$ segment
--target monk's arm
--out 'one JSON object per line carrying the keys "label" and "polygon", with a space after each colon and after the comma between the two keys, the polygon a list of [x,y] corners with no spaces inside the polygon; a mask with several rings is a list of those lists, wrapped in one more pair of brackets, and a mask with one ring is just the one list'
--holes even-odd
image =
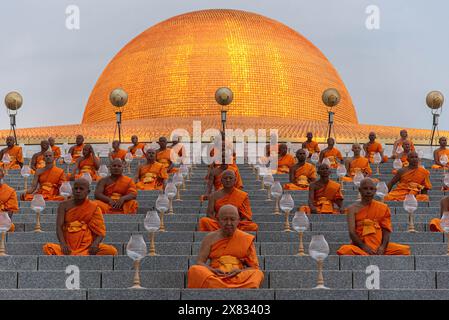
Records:
{"label": "monk's arm", "polygon": [[396,183],[400,181],[402,173],[402,169],[401,168],[398,172],[391,180],[387,185],[388,189],[388,191],[392,191],[391,190]]}
{"label": "monk's arm", "polygon": [[70,254],[70,250],[67,245],[64,235],[63,229],[65,218],[65,210],[66,202],[64,202],[59,205],[58,210],[56,221],[56,234],[62,250],[65,255],[69,255]]}
{"label": "monk's arm", "polygon": [[209,174],[209,179],[207,185],[207,195],[210,195],[212,191],[213,186],[214,176],[215,170],[213,169],[212,168]]}
{"label": "monk's arm", "polygon": [[134,178],[134,182],[137,183],[139,182],[140,176],[140,171],[142,167],[142,165],[141,165],[137,168],[136,173]]}
{"label": "monk's arm", "polygon": [[98,183],[95,190],[95,199],[99,200],[110,205],[113,205],[114,201],[110,198],[105,195],[104,193],[105,183],[105,179],[101,179]]}
{"label": "monk's arm", "polygon": [[368,156],[368,143],[364,143],[366,144],[363,144],[363,149]]}
{"label": "monk's arm", "polygon": [[434,161],[436,165],[443,166],[440,162],[438,156],[438,150],[437,148],[434,152],[433,157],[434,155]]}
{"label": "monk's arm", "polygon": [[95,170],[99,170],[100,166],[100,159],[97,157],[95,155],[93,151],[93,148],[92,151],[92,155],[94,163]]}
{"label": "monk's arm", "polygon": [[346,176],[350,176],[350,165],[351,161],[350,159],[346,159],[345,161],[345,165],[346,171],[347,171]]}
{"label": "monk's arm", "polygon": [[207,216],[210,218],[215,219],[215,214],[214,210],[215,204],[215,198],[214,194],[211,194],[208,199]]}
{"label": "monk's arm", "polygon": [[309,187],[309,191],[308,204],[311,211],[311,213],[317,213],[316,208],[314,205],[314,196],[315,184],[311,184]]}
{"label": "monk's arm", "polygon": [[295,183],[295,175],[296,167],[298,166],[294,165],[291,168],[290,166],[289,173],[289,182],[291,183]]}
{"label": "monk's arm", "polygon": [[72,155],[73,157],[74,150],[74,146],[71,146],[68,151],[68,153]]}
{"label": "monk's arm", "polygon": [[109,162],[111,163],[113,160],[112,156],[112,152],[109,152],[108,157]]}
{"label": "monk's arm", "polygon": [[449,198],[442,198],[440,202],[440,216],[442,217],[444,212],[449,211]]}
{"label": "monk's arm", "polygon": [[37,158],[36,154],[34,155],[33,155],[31,160],[30,163],[30,168],[35,171],[36,169],[36,162]]}
{"label": "monk's arm", "polygon": [[384,255],[385,250],[387,247],[390,240],[390,238],[391,232],[388,230],[384,228],[382,228],[382,242],[378,249],[377,250],[377,254],[380,255]]}
{"label": "monk's arm", "polygon": [[38,182],[39,176],[38,172],[36,172],[33,178],[32,184],[31,185],[28,190],[26,190],[24,191],[28,194],[31,194],[37,191],[38,186]]}
{"label": "monk's arm", "polygon": [[211,271],[212,272],[218,275],[221,275],[226,274],[219,269],[212,268],[211,266],[207,264],[207,262],[209,258],[211,243],[211,234],[208,234],[203,240],[201,244],[199,252],[197,257],[197,261],[196,264],[205,267]]}
{"label": "monk's arm", "polygon": [[336,199],[335,202],[336,203],[338,208],[339,208],[340,213],[342,212],[343,206],[343,199]]}
{"label": "monk's arm", "polygon": [[356,246],[360,248],[367,253],[371,255],[375,252],[363,242],[359,237],[356,231],[356,224],[355,215],[357,211],[357,209],[352,206],[348,209],[347,218],[349,233],[352,243]]}
{"label": "monk's arm", "polygon": [[322,151],[321,150],[319,157],[319,163],[323,163],[322,162],[324,158],[324,152],[326,149]]}

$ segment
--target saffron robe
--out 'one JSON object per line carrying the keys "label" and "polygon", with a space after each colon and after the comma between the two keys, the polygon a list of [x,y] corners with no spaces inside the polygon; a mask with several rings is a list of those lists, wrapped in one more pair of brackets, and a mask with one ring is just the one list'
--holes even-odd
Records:
{"label": "saffron robe", "polygon": [[286,154],[285,156],[278,158],[278,163],[277,174],[283,174],[287,173],[288,174],[290,169],[296,162],[295,158],[291,155],[290,154]]}
{"label": "saffron robe", "polygon": [[384,201],[402,201],[405,199],[406,195],[410,193],[414,195],[418,201],[429,201],[429,196],[426,194],[421,194],[421,190],[425,188],[429,190],[433,187],[432,186],[430,180],[430,175],[429,171],[421,167],[415,168],[417,169],[410,170],[403,174],[399,182],[394,190],[392,190],[384,197]]}
{"label": "saffron robe", "polygon": [[[39,187],[36,193],[43,196],[44,200],[51,201],[63,201],[64,197],[59,195],[59,189],[63,182],[66,181],[65,173],[63,169],[53,166],[52,168],[45,171],[40,174],[38,179]],[[35,194],[23,194],[23,200],[27,201],[31,201]]]}
{"label": "saffron robe", "polygon": [[164,180],[168,179],[168,175],[166,169],[163,164],[156,162],[152,163],[154,164],[149,164],[145,165],[140,168],[139,177],[139,181],[136,185],[137,190],[163,190],[164,184]]}
{"label": "saffron robe", "polygon": [[[132,193],[137,195],[137,191],[136,186],[133,180],[129,177],[122,175],[116,182],[105,186],[104,195],[112,199],[113,200],[117,200],[124,196]],[[118,213],[127,214],[133,214],[137,213],[138,206],[138,202],[134,199],[125,202],[121,209],[113,209],[109,204],[104,202],[100,200],[95,200],[95,201],[104,213],[110,213],[114,214]]]}
{"label": "saffron robe", "polygon": [[[17,194],[15,190],[7,184],[3,183],[0,187],[0,211],[5,212],[11,212],[15,213],[20,212],[18,203]],[[12,223],[10,228],[8,232],[13,232],[15,231],[15,227],[13,223]]]}
{"label": "saffron robe", "polygon": [[331,168],[336,168],[338,167],[338,163],[337,160],[338,158],[341,162],[343,159],[343,158],[340,151],[336,148],[335,147],[330,150],[323,151],[323,160],[326,158],[328,158],[331,164]]}
{"label": "saffron robe", "polygon": [[[341,185],[335,181],[329,180],[326,186],[319,189],[314,190],[314,205],[317,209],[317,213],[327,214],[338,213],[338,211],[334,208],[334,204],[336,200],[343,199],[343,196],[341,192]],[[310,215],[311,211],[309,206],[303,206],[299,209]]]}
{"label": "saffron robe", "polygon": [[10,162],[9,164],[5,164],[2,162],[0,162],[0,167],[2,167],[9,170],[14,170],[21,169],[19,163],[19,162],[23,164],[24,162],[22,149],[20,146],[14,145],[11,149],[7,148],[4,154],[8,154],[10,158]]}
{"label": "saffron robe", "polygon": [[311,179],[316,179],[316,170],[315,166],[311,164],[306,162],[305,164],[296,169],[295,174],[295,183],[287,183],[282,187],[286,190],[308,190],[309,188],[309,184]]}

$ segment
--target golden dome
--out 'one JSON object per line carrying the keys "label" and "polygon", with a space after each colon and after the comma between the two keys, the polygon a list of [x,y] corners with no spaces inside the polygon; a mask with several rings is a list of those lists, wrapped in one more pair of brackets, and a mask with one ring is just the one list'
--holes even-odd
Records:
{"label": "golden dome", "polygon": [[293,120],[327,120],[327,110],[321,99],[323,91],[328,88],[335,88],[341,93],[341,101],[335,109],[335,122],[357,124],[358,120],[349,93],[334,67],[316,47],[302,35],[281,23],[254,13],[234,10],[206,10],[188,13],[171,18],[148,29],[127,44],[110,62],[98,80],[90,96],[83,117],[83,124],[114,121],[116,108],[109,101],[110,92],[119,86],[129,94],[128,104],[124,107],[123,120],[165,118],[197,118],[201,116],[219,116],[219,107],[215,100],[215,91],[220,87],[229,87],[234,92],[234,100],[228,109],[229,121],[233,116],[248,117],[249,122],[244,126],[253,127],[255,117],[266,117],[287,118]]}

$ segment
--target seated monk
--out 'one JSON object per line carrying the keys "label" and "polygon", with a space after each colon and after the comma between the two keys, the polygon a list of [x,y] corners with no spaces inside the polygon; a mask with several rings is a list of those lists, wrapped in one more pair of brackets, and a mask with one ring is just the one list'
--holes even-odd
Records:
{"label": "seated monk", "polygon": [[[385,201],[402,201],[405,199],[406,195],[410,193],[416,196],[417,201],[430,201],[426,191],[432,188],[430,180],[430,175],[429,171],[419,166],[419,160],[417,152],[410,152],[408,155],[408,160],[409,166],[401,169],[397,173],[388,184],[389,193],[384,198]],[[398,184],[394,191],[392,188],[397,182]]]}
{"label": "seated monk", "polygon": [[[239,221],[239,216],[237,208],[232,205],[223,205],[218,212],[218,222],[220,229],[206,235],[202,242],[196,264],[190,267],[188,273],[188,288],[259,288],[263,282],[264,276],[263,272],[259,269],[259,265],[254,242],[255,237],[238,229]],[[210,259],[210,265],[206,264]]]}
{"label": "seated monk", "polygon": [[137,190],[134,181],[129,177],[123,175],[123,162],[118,159],[114,159],[110,165],[110,176],[101,179],[98,183],[95,192],[95,198],[97,203],[104,213],[134,214],[137,213],[138,206],[138,202],[135,200],[137,196]]}
{"label": "seated monk", "polygon": [[43,246],[43,252],[47,255],[71,255],[76,256],[99,255],[117,255],[117,249],[110,245],[103,244],[102,241],[106,234],[106,230],[102,212],[100,208],[95,202],[88,199],[89,189],[89,183],[83,179],[79,179],[74,182],[73,193],[73,198],[62,202],[58,207],[58,211],[56,221],[56,233],[60,244],[54,243],[48,243]]}
{"label": "seated monk", "polygon": [[115,159],[119,159],[125,162],[125,157],[127,153],[127,151],[122,149],[120,149],[120,143],[118,140],[114,140],[112,143],[112,149],[113,149],[109,154],[109,160],[110,162]]}
{"label": "seated monk", "polygon": [[316,170],[315,166],[307,162],[306,161],[306,149],[298,149],[296,152],[296,158],[298,159],[298,163],[291,167],[289,174],[289,180],[291,182],[286,184],[282,187],[286,190],[309,190],[309,183],[316,181]]}
{"label": "seated monk", "polygon": [[313,136],[312,132],[308,132],[306,135],[307,139],[302,145],[303,150],[304,149],[307,149],[309,153],[309,159],[313,154],[314,153],[320,153],[320,149],[317,142],[312,140]]}
{"label": "seated monk", "polygon": [[162,164],[163,164],[166,169],[168,174],[177,173],[178,169],[174,167],[174,163],[172,161],[172,150],[166,146],[168,142],[166,137],[160,137],[158,142],[156,142],[160,145],[160,149],[157,152],[156,157],[156,161]]}
{"label": "seated monk", "polygon": [[152,149],[148,149],[145,155],[147,159],[147,164],[140,165],[137,170],[135,178],[136,186],[137,190],[164,190],[166,182],[168,175],[164,166],[160,163],[156,162],[156,151]]}
{"label": "seated monk", "polygon": [[7,147],[1,150],[0,151],[0,160],[3,159],[4,155],[8,153],[10,160],[9,164],[5,164],[2,162],[0,162],[0,167],[9,170],[14,170],[21,169],[23,165],[24,161],[23,156],[23,152],[21,147],[16,145],[14,137],[10,136],[9,135],[6,139],[6,143]]}
{"label": "seated monk", "polygon": [[369,135],[369,141],[365,144],[363,146],[364,151],[365,149],[366,156],[369,160],[370,163],[374,163],[374,157],[375,153],[379,153],[381,157],[381,163],[384,163],[388,161],[388,156],[384,155],[384,152],[381,144],[377,142],[376,141],[376,133],[374,132],[370,132]]}
{"label": "seated monk", "polygon": [[337,250],[337,255],[361,255],[365,256],[372,255],[410,255],[410,246],[398,244],[389,242],[392,229],[390,208],[384,203],[373,200],[377,190],[375,182],[371,178],[367,178],[361,181],[359,189],[361,196],[361,201],[355,203],[347,208],[347,217],[349,234],[353,244],[348,245],[344,245]]}
{"label": "seated monk", "polygon": [[83,148],[83,155],[77,159],[75,165],[74,172],[69,179],[73,180],[81,178],[84,173],[89,173],[93,181],[98,181],[102,178],[97,174],[97,170],[99,170],[100,165],[100,161],[98,157],[96,157],[93,148],[90,144],[85,144]]}
{"label": "seated monk", "polygon": [[233,164],[214,164],[214,167],[210,171],[208,175],[207,196],[213,192],[212,188],[217,191],[223,188],[222,179],[222,174],[227,170],[232,170],[235,175],[235,187],[239,189],[243,189],[243,183],[237,165]]}
{"label": "seated monk", "polygon": [[221,178],[223,188],[211,194],[208,198],[208,202],[207,217],[204,217],[199,220],[199,231],[214,231],[219,229],[219,225],[217,221],[217,214],[222,206],[229,204],[233,205],[238,209],[240,220],[238,227],[240,230],[247,231],[258,231],[258,225],[251,221],[252,213],[248,195],[247,193],[238,189],[234,186],[236,178],[234,171],[230,170],[223,171]]}
{"label": "seated monk", "polygon": [[60,201],[64,200],[64,197],[59,195],[59,189],[62,184],[66,179],[64,170],[55,166],[54,162],[53,151],[47,151],[44,153],[45,167],[37,170],[34,176],[33,181],[31,187],[22,194],[22,200],[31,201],[36,193],[42,195],[45,200],[50,201]]}
{"label": "seated monk", "polygon": [[287,153],[288,149],[287,144],[283,143],[279,145],[278,157],[277,174],[282,174],[289,173],[290,169],[296,162],[293,156]]}
{"label": "seated monk", "polygon": [[352,182],[354,177],[358,172],[362,172],[365,177],[371,176],[372,172],[368,159],[360,155],[361,151],[361,146],[357,143],[352,145],[352,149],[354,156],[352,159],[347,159],[345,163],[347,171],[347,175],[341,179],[344,181]]}
{"label": "seated monk", "polygon": [[55,145],[55,139],[53,137],[49,137],[48,140],[51,150],[53,153],[55,161],[57,161],[61,156],[61,151],[59,147]]}
{"label": "seated monk", "polygon": [[332,138],[328,138],[327,141],[328,147],[323,150],[320,152],[319,163],[321,164],[326,157],[330,162],[331,168],[335,168],[334,169],[338,167],[338,165],[337,158],[341,164],[342,162],[343,164],[343,158],[340,151],[336,148],[334,146],[336,141]]}
{"label": "seated monk", "polygon": [[449,161],[444,166],[440,161],[441,158],[444,154],[449,160],[449,149],[446,148],[447,144],[447,140],[446,137],[440,137],[439,139],[439,143],[440,147],[439,148],[435,150],[433,155],[435,164],[430,168],[435,169],[448,169],[449,167]]}
{"label": "seated monk", "polygon": [[132,157],[136,157],[136,152],[138,149],[142,150],[143,155],[142,156],[143,159],[145,157],[145,153],[144,149],[145,147],[145,143],[139,143],[138,141],[138,137],[135,135],[134,134],[131,138],[132,143],[133,145],[128,148],[128,151],[134,156]]}
{"label": "seated monk", "polygon": [[[444,232],[443,228],[441,226],[441,222],[439,218],[435,218],[431,220],[430,225],[430,231],[435,232]],[[440,215],[442,216],[444,212],[448,212],[449,210],[449,196],[446,196],[442,198],[440,202]]]}
{"label": "seated monk", "polygon": [[46,140],[42,140],[40,144],[42,150],[38,152],[33,155],[31,159],[30,166],[32,174],[38,169],[45,167],[46,163],[45,164],[44,153],[47,151],[51,151],[49,142]]}
{"label": "seated monk", "polygon": [[[329,179],[330,173],[330,168],[325,163],[318,166],[318,172],[320,179],[311,183],[309,189],[308,206],[303,206],[299,209],[307,214],[314,213],[320,213],[324,214],[341,213],[343,202],[343,196],[341,192],[341,185],[338,183]],[[335,204],[339,208],[333,208]]]}
{"label": "seated monk", "polygon": [[405,141],[409,141],[410,145],[410,149],[411,151],[415,151],[415,148],[413,142],[408,138],[408,134],[407,130],[401,130],[400,133],[400,138],[394,142],[392,156],[393,160],[394,158],[398,158],[398,153],[397,151],[398,147],[402,146],[402,148]]}
{"label": "seated monk", "polygon": [[76,145],[70,147],[68,153],[71,154],[72,159],[72,163],[75,163],[77,159],[81,157],[83,153],[84,147],[84,137],[81,135],[77,135],[76,138]]}
{"label": "seated monk", "polygon": [[[13,214],[17,212],[18,214],[19,209],[16,191],[11,187],[5,183],[3,181],[5,174],[4,169],[0,167],[0,212],[7,212],[12,221]],[[10,228],[8,232],[15,232],[15,227],[13,223],[12,223]]]}

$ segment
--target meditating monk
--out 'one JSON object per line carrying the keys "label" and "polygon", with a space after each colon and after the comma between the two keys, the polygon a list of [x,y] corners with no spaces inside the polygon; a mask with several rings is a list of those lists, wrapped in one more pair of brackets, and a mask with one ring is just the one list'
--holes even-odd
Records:
{"label": "meditating monk", "polygon": [[231,204],[237,207],[240,217],[238,227],[240,230],[247,231],[258,231],[258,225],[252,221],[252,213],[248,195],[247,193],[235,187],[235,183],[236,177],[234,171],[230,170],[225,170],[221,177],[221,181],[223,188],[212,193],[208,198],[208,202],[207,217],[204,217],[199,220],[199,231],[212,231],[220,229],[217,219],[217,214],[222,206],[229,204]]}
{"label": "meditating monk", "polygon": [[290,183],[285,184],[283,188],[286,190],[308,190],[310,184],[316,180],[316,170],[315,166],[305,161],[307,155],[305,149],[298,149],[296,152],[296,157],[298,162],[290,168],[289,179]]}
{"label": "meditating monk", "polygon": [[400,133],[400,138],[394,142],[393,149],[392,158],[398,158],[398,154],[397,150],[399,146],[403,146],[403,144],[405,141],[409,141],[410,143],[410,149],[411,151],[415,151],[415,148],[413,142],[408,138],[408,134],[407,130],[401,130]]}
{"label": "meditating monk", "polygon": [[[263,272],[259,268],[257,254],[254,243],[255,237],[238,229],[239,221],[239,216],[238,209],[232,205],[223,205],[218,212],[218,222],[220,229],[216,231],[209,233],[202,241],[196,264],[190,267],[188,273],[188,288],[224,288],[228,289],[235,288],[259,288],[263,282],[264,276]],[[210,265],[206,264],[210,259]]]}
{"label": "meditating monk", "polygon": [[81,135],[77,135],[76,138],[76,145],[70,147],[68,153],[71,154],[72,158],[72,163],[75,163],[77,159],[81,157],[83,153],[84,145],[84,137]]}
{"label": "meditating monk", "polygon": [[441,162],[441,157],[445,155],[447,158],[449,160],[449,149],[445,148],[447,147],[447,138],[445,137],[440,137],[439,139],[439,143],[440,147],[439,148],[435,150],[433,155],[435,164],[433,166],[432,164],[432,169],[448,169],[449,167],[449,161],[444,165]]}
{"label": "meditating monk", "polygon": [[343,164],[343,158],[340,151],[336,148],[334,147],[335,143],[335,141],[333,138],[329,138],[328,137],[327,142],[328,147],[321,151],[319,159],[319,163],[321,164],[326,157],[330,162],[331,168],[337,168],[338,166],[338,161]]}
{"label": "meditating monk", "polygon": [[[299,209],[308,214],[320,213],[324,214],[341,213],[343,205],[343,196],[341,192],[341,185],[334,181],[330,180],[330,167],[325,164],[320,164],[318,168],[318,172],[320,179],[311,183],[309,189],[308,206],[303,206]],[[336,204],[337,208],[334,208]]]}
{"label": "meditating monk", "polygon": [[366,177],[371,176],[372,172],[368,159],[360,155],[361,151],[361,147],[358,143],[352,144],[352,149],[354,156],[352,159],[346,159],[345,164],[347,172],[347,176],[343,177],[342,180],[352,182],[355,175],[360,172]]}
{"label": "meditating monk", "polygon": [[14,170],[21,169],[23,165],[24,161],[23,156],[23,152],[21,147],[16,145],[14,137],[10,136],[9,135],[6,139],[6,145],[7,147],[1,150],[0,153],[0,159],[1,161],[6,153],[7,155],[8,153],[10,162],[7,164],[2,163],[4,162],[0,162],[0,167],[4,168],[8,170]]}
{"label": "meditating monk", "polygon": [[30,165],[31,171],[32,169],[32,174],[38,169],[45,167],[44,153],[49,150],[51,151],[50,146],[48,140],[42,140],[40,144],[41,150],[33,155],[31,159]]}
{"label": "meditating monk", "polygon": [[54,158],[56,162],[61,156],[61,151],[59,147],[55,145],[55,139],[53,137],[49,137],[48,140],[50,147],[53,152]]}
{"label": "meditating monk", "polygon": [[374,157],[375,153],[379,153],[381,157],[381,163],[384,163],[388,161],[388,156],[384,155],[384,151],[381,144],[375,141],[377,137],[375,132],[370,132],[369,135],[369,141],[365,144],[363,146],[364,149],[367,157],[370,163],[374,163]]}
{"label": "meditating monk", "polygon": [[296,163],[295,159],[292,155],[287,153],[288,149],[287,144],[283,143],[279,145],[278,158],[277,174],[284,174],[289,173],[291,167]]}
{"label": "meditating monk", "polygon": [[120,143],[118,140],[114,140],[112,143],[112,149],[113,149],[109,154],[109,160],[110,162],[115,159],[119,159],[125,162],[125,157],[127,153],[127,151],[122,149],[120,149]]}
{"label": "meditating monk", "polygon": [[138,149],[142,150],[143,155],[142,156],[143,159],[145,157],[145,153],[144,149],[145,147],[145,143],[139,143],[138,141],[138,137],[135,135],[134,134],[131,138],[132,143],[133,145],[128,148],[128,151],[134,156],[132,157],[136,157],[136,152]]}
{"label": "meditating monk", "polygon": [[389,242],[392,229],[390,208],[384,203],[373,200],[377,190],[375,182],[371,178],[367,178],[361,181],[359,189],[362,199],[347,208],[347,217],[349,233],[352,243],[349,245],[344,245],[337,250],[337,255],[361,255],[365,256],[372,255],[410,255],[410,246]]}
{"label": "meditating monk", "polygon": [[[17,198],[17,194],[15,190],[4,182],[5,173],[3,168],[0,168],[0,212],[8,212],[9,217],[12,221],[13,214],[19,212],[19,207]],[[12,223],[10,228],[8,232],[15,232],[15,225]]]}
{"label": "meditating monk", "polygon": [[[435,232],[444,232],[443,228],[441,226],[441,219],[439,218],[435,218],[431,220],[430,225],[430,231]],[[446,196],[442,198],[440,202],[440,215],[442,218],[443,213],[448,212],[449,212],[449,196]]]}
{"label": "meditating monk", "polygon": [[83,152],[81,157],[76,160],[74,174],[70,176],[72,181],[73,180],[81,178],[84,173],[89,173],[93,181],[98,181],[102,178],[96,173],[100,166],[100,161],[98,157],[96,157],[93,148],[90,144],[85,144],[83,148]]}
{"label": "meditating monk", "polygon": [[[409,166],[407,167],[401,168],[388,184],[389,193],[384,198],[385,201],[402,201],[405,199],[406,195],[410,193],[414,195],[418,201],[430,201],[426,192],[432,188],[430,180],[430,175],[429,171],[419,166],[419,160],[417,152],[409,152],[407,161],[408,159]],[[398,184],[394,190],[392,190],[393,186],[397,184]]]}
{"label": "meditating monk", "polygon": [[146,155],[147,163],[139,166],[137,170],[135,178],[136,186],[137,190],[164,190],[168,176],[165,168],[163,164],[156,162],[156,151],[153,149],[147,149]]}
{"label": "meditating monk", "polygon": [[166,169],[167,169],[167,173],[170,174],[174,173],[178,171],[178,169],[174,167],[174,162],[173,164],[172,160],[174,156],[172,158],[172,150],[166,146],[168,142],[166,137],[160,137],[157,143],[159,144],[160,148],[157,152],[156,157],[156,161],[163,164]]}
{"label": "meditating monk", "polygon": [[96,202],[100,207],[104,213],[134,214],[137,213],[138,206],[138,202],[135,200],[137,196],[137,190],[134,181],[129,177],[123,175],[123,162],[118,159],[114,159],[110,165],[110,176],[101,179],[98,183],[95,192],[95,196]]}
{"label": "meditating monk", "polygon": [[302,145],[303,150],[304,149],[307,149],[309,153],[309,159],[313,154],[314,153],[320,153],[320,149],[318,144],[317,142],[312,140],[313,139],[313,135],[312,132],[308,132],[306,135],[307,139]]}
{"label": "meditating monk", "polygon": [[243,189],[243,183],[237,165],[233,164],[214,164],[214,167],[210,171],[207,178],[208,178],[207,191],[207,195],[211,194],[213,190],[217,191],[223,188],[222,179],[222,174],[227,170],[232,170],[236,177],[234,186],[239,189]]}
{"label": "meditating monk", "polygon": [[114,256],[118,254],[117,249],[111,245],[107,245],[102,242],[106,234],[106,230],[102,212],[97,203],[88,199],[89,189],[89,183],[83,179],[79,179],[74,182],[73,193],[73,198],[63,202],[58,206],[58,211],[56,219],[56,232],[59,243],[48,243],[43,246],[43,252],[47,255],[71,255],[76,256],[99,255],[110,255]]}
{"label": "meditating monk", "polygon": [[45,167],[37,169],[30,187],[22,196],[22,200],[29,201],[33,200],[34,194],[41,194],[45,200],[50,201],[60,201],[64,200],[64,197],[60,195],[59,189],[63,182],[67,180],[65,174],[64,170],[55,166],[53,152],[48,149],[44,154]]}

